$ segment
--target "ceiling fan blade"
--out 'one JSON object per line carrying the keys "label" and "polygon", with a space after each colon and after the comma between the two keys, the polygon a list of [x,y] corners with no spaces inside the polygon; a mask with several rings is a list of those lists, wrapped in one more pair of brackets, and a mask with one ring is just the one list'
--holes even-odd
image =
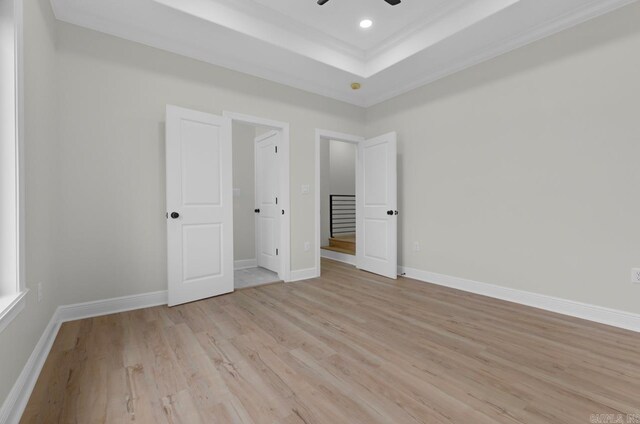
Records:
{"label": "ceiling fan blade", "polygon": [[[393,6],[397,5],[401,3],[401,0],[384,0],[384,1]],[[330,0],[317,0],[317,4],[319,5],[323,5],[327,3]]]}

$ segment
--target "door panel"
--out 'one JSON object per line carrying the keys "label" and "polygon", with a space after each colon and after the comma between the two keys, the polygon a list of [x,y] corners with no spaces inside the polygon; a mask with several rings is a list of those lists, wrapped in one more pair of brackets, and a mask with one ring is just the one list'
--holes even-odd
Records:
{"label": "door panel", "polygon": [[183,202],[184,205],[220,205],[221,199],[221,183],[220,168],[209,164],[220,164],[220,140],[219,127],[204,123],[182,120],[181,125],[181,158]]}
{"label": "door panel", "polygon": [[[231,151],[231,122],[226,118],[167,105],[166,126],[167,198],[168,288],[168,300],[170,306],[193,301],[226,293],[233,291],[233,229]],[[175,212],[179,215],[175,219],[170,215]]]}
{"label": "door panel", "polygon": [[372,206],[385,206],[388,202],[388,185],[387,181],[389,174],[387,167],[388,161],[388,145],[385,143],[363,147],[364,179],[364,189],[365,191],[364,202],[365,207]]}
{"label": "door panel", "polygon": [[[187,253],[183,257],[183,280],[187,282],[220,275],[221,271],[221,261],[222,229],[219,224],[208,224],[206,225],[187,225],[183,226],[183,250]],[[195,256],[193,252],[200,252]]]}
{"label": "door panel", "polygon": [[[397,181],[396,148],[397,138],[395,133],[391,133],[358,143],[357,192],[357,253],[356,262],[358,268],[391,278],[397,278]],[[392,210],[391,216],[387,213]]]}
{"label": "door panel", "polygon": [[256,208],[260,210],[256,220],[256,253],[258,266],[268,269],[277,273],[280,272],[279,247],[278,243],[280,231],[279,225],[281,209],[277,202],[279,185],[279,172],[276,148],[280,138],[280,132],[274,131],[256,138],[255,144]]}
{"label": "door panel", "polygon": [[365,233],[364,255],[367,257],[383,260],[387,260],[388,256],[388,234],[389,230],[388,228],[389,224],[386,219],[378,220],[379,219],[365,218],[365,226],[364,235]]}

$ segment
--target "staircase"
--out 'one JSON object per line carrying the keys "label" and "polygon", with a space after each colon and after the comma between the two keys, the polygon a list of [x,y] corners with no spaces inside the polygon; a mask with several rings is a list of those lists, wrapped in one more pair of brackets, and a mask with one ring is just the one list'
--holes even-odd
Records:
{"label": "staircase", "polygon": [[330,216],[330,232],[329,245],[321,248],[345,254],[356,255],[356,199],[355,195],[341,195],[333,194],[329,196]]}
{"label": "staircase", "polygon": [[329,250],[341,253],[352,255],[356,255],[356,241],[355,234],[346,234],[342,235],[337,235],[333,237],[329,238],[329,246],[323,246],[322,249]]}

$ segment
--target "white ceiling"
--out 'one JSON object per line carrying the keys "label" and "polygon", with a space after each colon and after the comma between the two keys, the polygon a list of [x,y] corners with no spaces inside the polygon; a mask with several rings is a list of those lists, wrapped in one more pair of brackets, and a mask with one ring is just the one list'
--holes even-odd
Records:
{"label": "white ceiling", "polygon": [[[408,0],[397,6],[391,6],[382,0],[332,0],[320,8],[314,0],[250,0],[245,2],[255,8],[256,4],[262,5],[324,33],[329,37],[334,37],[349,46],[363,51],[371,49],[381,44],[393,36],[403,32],[417,24],[425,22],[443,11],[446,6],[453,2],[449,0]],[[374,22],[374,26],[367,30],[362,30],[359,26],[359,22],[365,18],[369,18]]]}
{"label": "white ceiling", "polygon": [[[57,18],[72,23],[278,82],[361,106],[369,106],[607,12],[637,0],[403,0],[400,5],[390,6],[382,0],[331,0],[322,7],[312,0],[51,0]],[[374,20],[373,28],[364,31],[357,25],[363,17]],[[351,91],[350,84],[357,81],[363,85],[360,91]]]}

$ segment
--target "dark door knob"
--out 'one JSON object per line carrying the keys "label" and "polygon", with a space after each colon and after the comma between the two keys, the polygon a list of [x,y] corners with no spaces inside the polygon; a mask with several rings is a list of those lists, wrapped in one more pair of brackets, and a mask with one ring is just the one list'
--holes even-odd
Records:
{"label": "dark door knob", "polygon": [[391,215],[390,216],[394,215],[394,211],[393,210],[389,210],[388,212],[387,210],[387,215]]}
{"label": "dark door knob", "polygon": [[256,213],[260,213],[260,209],[254,209],[255,214]]}
{"label": "dark door knob", "polygon": [[179,218],[180,214],[176,212],[173,212],[170,214],[171,218],[175,219]]}

